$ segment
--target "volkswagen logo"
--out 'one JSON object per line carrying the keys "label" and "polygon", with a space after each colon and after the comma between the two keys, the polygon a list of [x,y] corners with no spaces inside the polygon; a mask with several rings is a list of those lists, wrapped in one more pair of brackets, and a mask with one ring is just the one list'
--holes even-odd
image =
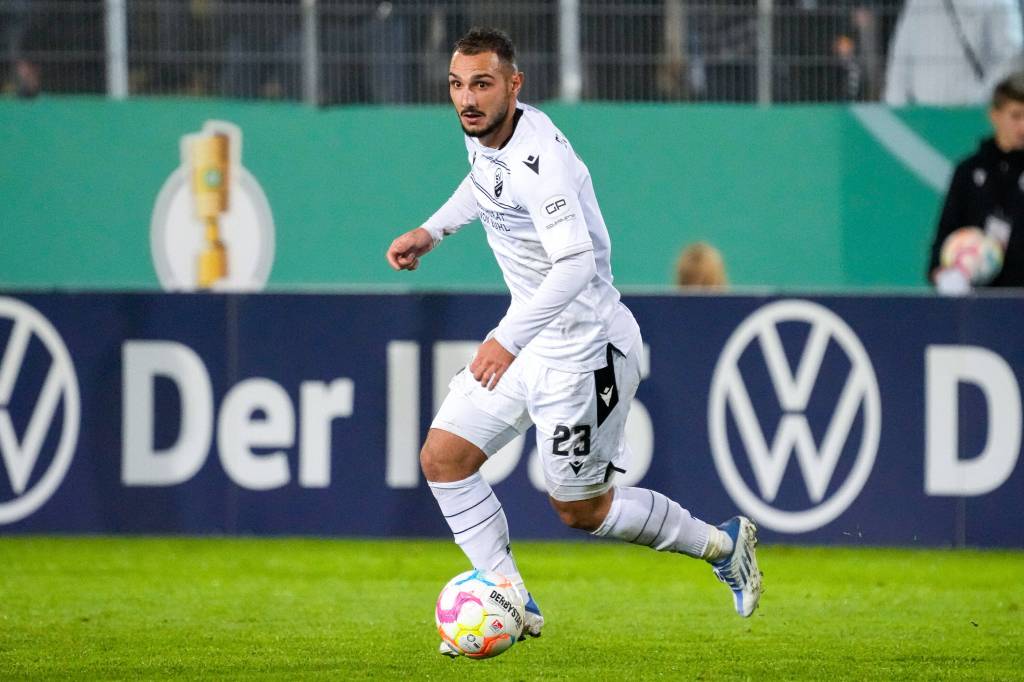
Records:
{"label": "volkswagen logo", "polygon": [[[822,527],[842,514],[860,493],[870,474],[877,452],[881,428],[881,408],[877,380],[869,358],[857,336],[843,320],[827,308],[809,301],[787,300],[765,305],[742,322],[726,343],[713,373],[708,410],[709,437],[715,465],[723,484],[737,506],[765,526],[782,532],[799,533]],[[786,474],[801,475],[809,504],[803,509],[781,508],[775,503]],[[765,400],[753,401],[748,386],[751,381],[741,369],[741,356],[763,364],[755,369],[744,363],[745,371],[769,379],[773,410],[765,409]],[[807,414],[813,395],[817,396],[815,416],[820,417],[820,396],[837,396],[816,441]],[[779,331],[784,324],[806,333],[806,341],[796,362],[792,364]],[[845,356],[848,372],[821,373],[830,346]],[[832,480],[838,469],[847,472],[838,486]],[[768,423],[765,412],[775,415],[782,411],[778,423]],[[844,454],[855,459],[849,466],[838,467]],[[848,452],[847,443],[857,444],[856,453]],[[736,436],[730,437],[729,424],[735,425]],[[798,467],[787,466],[795,455]],[[745,479],[738,464],[749,474]],[[756,345],[759,352],[746,353]],[[767,434],[774,434],[770,443]]]}
{"label": "volkswagen logo", "polygon": [[[0,321],[10,321],[11,327],[5,345],[0,347],[0,454],[12,499],[0,499],[0,524],[9,524],[29,516],[49,499],[63,480],[71,462],[76,447],[80,420],[80,397],[77,377],[67,349],[54,327],[34,308],[16,299],[0,297]],[[29,364],[28,357],[44,358],[41,382],[21,379]],[[48,459],[46,471],[37,476],[37,464]],[[59,437],[48,437],[55,426],[59,429]],[[52,452],[43,452],[50,443],[56,443]],[[62,417],[59,424],[54,423],[62,406]],[[25,416],[19,419],[12,418],[12,413]]]}

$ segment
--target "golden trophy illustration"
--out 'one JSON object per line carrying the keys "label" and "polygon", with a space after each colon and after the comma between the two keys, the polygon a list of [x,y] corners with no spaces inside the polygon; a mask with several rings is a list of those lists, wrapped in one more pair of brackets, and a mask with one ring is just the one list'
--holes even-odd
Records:
{"label": "golden trophy illustration", "polygon": [[275,249],[275,227],[269,202],[259,182],[242,164],[243,136],[239,126],[224,120],[206,120],[199,131],[185,133],[179,140],[179,164],[163,184],[155,202],[150,225],[150,245],[154,268],[162,287],[168,291],[258,291],[265,287],[273,265]]}
{"label": "golden trophy illustration", "polygon": [[210,289],[220,280],[228,276],[228,256],[226,248],[220,237],[219,217],[229,209],[230,166],[229,139],[226,134],[217,133],[210,135],[196,135],[190,141],[192,188],[197,216],[205,225],[205,246],[198,257],[197,284],[200,289]]}

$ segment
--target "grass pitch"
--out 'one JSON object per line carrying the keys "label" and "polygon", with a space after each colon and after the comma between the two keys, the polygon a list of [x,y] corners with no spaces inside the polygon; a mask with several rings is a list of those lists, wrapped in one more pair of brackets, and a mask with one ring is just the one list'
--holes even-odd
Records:
{"label": "grass pitch", "polygon": [[1024,677],[1024,615],[1019,585],[1024,574],[1024,552],[993,552],[765,547],[758,553],[768,588],[758,611],[746,621],[733,614],[730,595],[702,562],[608,542],[515,543],[517,558],[548,621],[542,638],[522,643],[489,661],[449,660],[437,655],[432,609],[436,594],[449,577],[466,568],[464,557],[451,542],[240,539],[77,538],[5,538],[0,539],[0,677],[5,679],[276,678],[533,679],[1017,679]]}

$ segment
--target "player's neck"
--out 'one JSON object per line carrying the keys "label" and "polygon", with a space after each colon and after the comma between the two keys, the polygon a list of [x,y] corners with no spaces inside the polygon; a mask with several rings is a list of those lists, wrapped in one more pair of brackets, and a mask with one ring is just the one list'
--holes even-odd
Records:
{"label": "player's neck", "polygon": [[501,149],[508,143],[514,133],[522,112],[516,107],[514,102],[501,126],[488,136],[479,138],[479,142],[484,146],[495,149]]}
{"label": "player's neck", "polygon": [[1000,138],[997,134],[994,139],[997,148],[1004,153],[1009,153],[1017,151],[1021,151],[1021,147],[1017,145],[1015,141],[1011,138]]}

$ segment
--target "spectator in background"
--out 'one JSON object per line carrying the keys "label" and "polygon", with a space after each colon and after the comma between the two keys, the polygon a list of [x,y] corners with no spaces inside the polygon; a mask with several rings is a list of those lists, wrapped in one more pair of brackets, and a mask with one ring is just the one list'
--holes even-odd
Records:
{"label": "spectator in background", "polygon": [[862,99],[864,79],[852,23],[853,13],[846,0],[826,6],[818,0],[775,0],[776,21],[774,41],[780,58],[775,67],[775,80],[774,99],[781,102],[846,101]]}
{"label": "spectator in background", "polygon": [[757,39],[758,17],[756,0],[738,0],[726,6],[696,4],[689,12],[687,38],[689,89],[694,99],[708,101],[755,101],[757,97]]}
{"label": "spectator in background", "polygon": [[942,293],[960,293],[970,288],[955,269],[939,270],[941,249],[948,236],[961,227],[977,225],[1004,247],[1003,268],[988,285],[994,287],[1024,286],[1024,73],[1017,73],[1001,82],[993,92],[989,114],[995,136],[983,140],[975,153],[962,161],[956,168],[943,208],[932,248],[928,269],[928,277]]}
{"label": "spectator in background", "polygon": [[6,24],[0,34],[0,40],[2,40],[4,62],[8,69],[2,83],[4,91],[11,90],[20,98],[32,98],[38,95],[41,86],[39,66],[25,56],[26,45],[32,22],[30,4],[28,0],[12,0],[4,12],[0,14],[4,19]]}
{"label": "spectator in background", "polygon": [[728,285],[723,259],[720,253],[716,248],[705,242],[696,242],[684,248],[677,261],[676,268],[676,284],[681,287],[723,288]]}
{"label": "spectator in background", "polygon": [[981,103],[987,95],[985,84],[1006,75],[1012,68],[1013,61],[1022,51],[1022,24],[1021,7],[1018,0],[907,0],[894,33],[890,51],[884,99],[887,104],[897,106],[917,104],[928,105],[968,105]]}
{"label": "spectator in background", "polygon": [[[400,104],[413,99],[413,45],[409,18],[416,16],[416,5],[410,0],[353,3],[349,0],[320,0],[321,18],[322,104],[348,104],[353,103]],[[440,92],[444,88],[434,82]]]}
{"label": "spectator in background", "polygon": [[299,1],[293,0],[273,5],[254,5],[243,0],[219,0],[219,10],[230,32],[225,47],[225,64],[220,76],[220,91],[224,96],[251,99],[262,98],[299,100],[302,92],[300,59],[301,51],[301,38]]}

